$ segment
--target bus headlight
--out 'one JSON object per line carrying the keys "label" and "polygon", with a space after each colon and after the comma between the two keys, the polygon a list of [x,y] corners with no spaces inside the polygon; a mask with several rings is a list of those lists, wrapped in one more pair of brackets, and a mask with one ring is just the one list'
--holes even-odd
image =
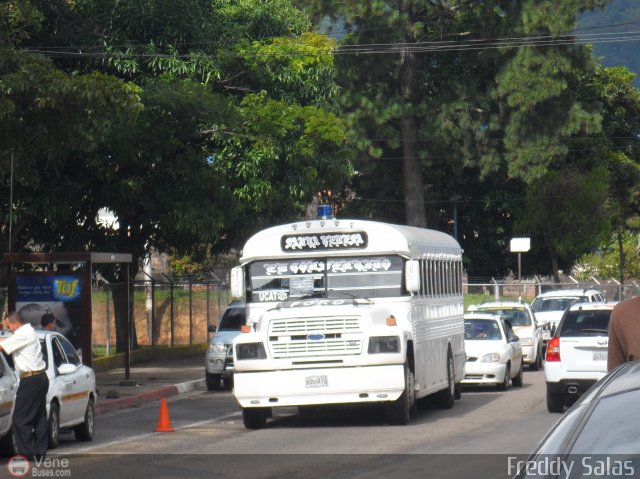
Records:
{"label": "bus headlight", "polygon": [[396,353],[400,352],[400,342],[398,336],[383,336],[379,337],[372,337],[369,339],[368,352],[369,354],[388,353]]}
{"label": "bus headlight", "polygon": [[258,342],[256,343],[242,343],[236,345],[236,355],[238,360],[245,360],[266,359],[266,352],[263,343]]}

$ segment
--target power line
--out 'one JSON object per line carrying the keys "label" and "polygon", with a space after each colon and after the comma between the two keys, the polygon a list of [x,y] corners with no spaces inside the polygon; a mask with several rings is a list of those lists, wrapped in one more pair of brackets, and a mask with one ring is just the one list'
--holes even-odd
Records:
{"label": "power line", "polygon": [[[402,42],[343,45],[325,52],[317,52],[313,55],[345,55],[388,54],[457,52],[530,47],[534,48],[539,47],[570,46],[603,43],[620,43],[640,41],[640,31],[619,32],[579,35],[546,35],[519,37],[508,37],[488,39],[475,39],[415,42]],[[186,59],[195,55],[215,57],[200,51],[187,53],[131,52],[115,52],[85,51],[81,48],[72,50],[61,47],[28,47],[18,50],[23,52],[34,53],[55,57],[135,58],[181,58]],[[306,56],[310,55],[308,50],[293,51],[261,53],[261,56],[283,57]],[[224,50],[228,54],[237,55],[237,53]]]}

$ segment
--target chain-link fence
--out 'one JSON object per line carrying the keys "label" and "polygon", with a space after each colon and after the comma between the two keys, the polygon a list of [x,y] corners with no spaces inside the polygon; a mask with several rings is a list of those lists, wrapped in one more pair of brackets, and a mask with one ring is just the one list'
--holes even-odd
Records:
{"label": "chain-link fence", "polygon": [[595,289],[603,292],[608,301],[617,301],[640,295],[640,284],[634,280],[627,280],[622,286],[616,279],[603,279],[593,278],[589,281],[579,281],[569,277],[568,282],[557,283],[539,278],[518,281],[510,279],[492,279],[474,280],[470,277],[467,282],[463,284],[466,304],[473,304],[488,301],[522,300],[530,302],[538,295],[547,291],[561,289]]}

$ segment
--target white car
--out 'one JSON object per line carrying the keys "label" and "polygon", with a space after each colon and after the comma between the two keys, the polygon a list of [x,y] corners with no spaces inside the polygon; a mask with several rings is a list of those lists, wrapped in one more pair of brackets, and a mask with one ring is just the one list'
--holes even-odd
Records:
{"label": "white car", "polygon": [[488,312],[499,315],[508,321],[519,338],[522,346],[523,360],[532,370],[537,370],[542,368],[542,361],[544,357],[545,350],[542,338],[542,329],[538,324],[535,316],[529,304],[522,301],[496,301],[482,303],[472,308],[476,311]]}
{"label": "white car", "polygon": [[232,385],[234,368],[232,346],[233,339],[241,333],[241,328],[246,322],[245,303],[231,303],[223,313],[211,339],[205,355],[205,377],[208,390],[219,390],[221,386],[221,380],[226,387],[230,389]]}
{"label": "white car", "polygon": [[460,382],[464,385],[495,385],[502,390],[508,389],[510,382],[517,388],[523,385],[523,362],[522,347],[518,337],[510,326],[502,317],[488,313],[479,313],[468,313],[464,315],[465,331],[465,347],[466,357],[464,381]]}
{"label": "white car", "polygon": [[11,431],[13,410],[15,406],[15,400],[18,384],[18,376],[8,363],[4,353],[0,353],[0,451],[9,453],[13,452],[13,444]]}
{"label": "white car", "polygon": [[595,383],[607,373],[608,329],[611,312],[616,302],[609,303],[579,303],[572,306],[565,312],[553,338],[548,343],[546,359],[544,370],[547,389],[547,409],[551,412],[562,412],[565,405],[569,406]]}
{"label": "white car", "polygon": [[[70,429],[74,431],[76,439],[82,441],[89,441],[93,439],[95,420],[95,413],[94,409],[97,398],[95,375],[93,369],[83,364],[79,355],[74,347],[64,335],[53,331],[36,330],[36,334],[41,343],[49,384],[47,395],[47,410],[49,426],[49,449],[56,448],[59,444],[61,430]],[[4,331],[3,334],[8,336],[12,334]]]}
{"label": "white car", "polygon": [[601,291],[593,289],[562,289],[558,290],[548,291],[537,296],[532,303],[531,306],[538,322],[543,329],[543,340],[546,344],[553,335],[563,314],[567,308],[573,304],[580,302],[603,302],[607,300]]}

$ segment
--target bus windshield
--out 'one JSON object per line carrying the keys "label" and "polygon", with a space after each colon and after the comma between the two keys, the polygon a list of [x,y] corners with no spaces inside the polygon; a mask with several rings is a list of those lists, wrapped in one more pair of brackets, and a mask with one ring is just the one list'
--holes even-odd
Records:
{"label": "bus windshield", "polygon": [[252,262],[249,267],[251,298],[252,302],[283,301],[287,299],[317,294],[324,295],[328,290],[341,291],[363,298],[380,297],[395,297],[403,295],[403,259],[398,256],[323,257],[296,259],[278,259]]}

